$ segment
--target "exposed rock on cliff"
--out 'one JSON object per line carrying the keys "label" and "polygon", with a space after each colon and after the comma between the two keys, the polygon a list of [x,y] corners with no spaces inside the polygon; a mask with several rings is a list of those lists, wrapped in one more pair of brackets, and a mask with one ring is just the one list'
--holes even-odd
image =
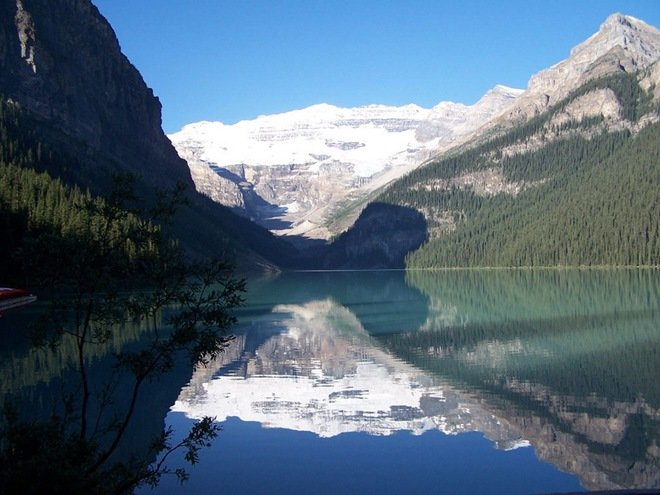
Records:
{"label": "exposed rock on cliff", "polygon": [[[255,225],[196,192],[186,162],[180,158],[161,128],[161,105],[136,69],[121,52],[119,44],[111,26],[89,0],[7,0],[0,3],[0,97],[19,107],[31,134],[27,148],[41,146],[58,157],[57,163],[41,158],[35,166],[71,184],[75,184],[100,195],[107,194],[111,175],[118,170],[128,170],[138,177],[136,188],[140,196],[149,197],[154,188],[167,189],[180,182],[187,186],[189,205],[181,209],[173,227],[174,234],[190,252],[207,255],[238,253],[244,258],[255,257],[255,252],[263,252],[266,259],[280,263],[290,247]],[[9,138],[26,143],[26,135],[16,135]]]}
{"label": "exposed rock on cliff", "polygon": [[181,180],[192,185],[189,172],[174,150],[161,128],[161,105],[135,68],[122,53],[112,28],[88,0],[49,1],[45,0],[18,0],[2,2],[0,9],[0,89],[5,98],[11,99],[40,120],[69,137],[69,147],[77,143],[81,151],[88,146],[90,153],[98,153],[144,176],[154,183],[165,185]]}
{"label": "exposed rock on cliff", "polygon": [[[564,98],[572,91],[590,80],[606,75],[622,71],[630,73],[644,70],[657,62],[660,51],[660,30],[636,18],[616,13],[608,17],[597,32],[571,51],[570,57],[532,76],[527,89],[508,110],[491,123],[495,126],[510,127],[544,111]],[[593,101],[591,114],[601,102]]]}
{"label": "exposed rock on cliff", "polygon": [[521,91],[497,85],[472,106],[444,101],[431,109],[410,105],[399,107],[372,105],[356,108],[343,108],[322,104],[277,115],[269,115],[231,125],[214,122],[193,123],[170,136],[181,157],[188,161],[197,189],[213,199],[234,209],[277,234],[298,235],[318,239],[327,239],[339,233],[355,220],[360,208],[348,212],[344,209],[347,204],[362,201],[373,191],[413,169],[437,152],[463,142],[474,131],[510,105]]}

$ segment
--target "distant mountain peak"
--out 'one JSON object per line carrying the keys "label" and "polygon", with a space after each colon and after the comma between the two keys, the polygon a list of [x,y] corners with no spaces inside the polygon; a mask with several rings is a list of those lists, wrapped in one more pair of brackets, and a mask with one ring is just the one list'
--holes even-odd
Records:
{"label": "distant mountain peak", "polygon": [[527,89],[517,98],[515,103],[499,118],[490,124],[495,127],[502,126],[506,128],[521,122],[545,110],[588,81],[621,71],[632,73],[645,69],[660,60],[660,30],[636,18],[618,13],[609,16],[601,25],[598,31],[572,49],[569,57],[531,76]]}
{"label": "distant mountain peak", "polygon": [[634,28],[641,25],[644,26],[649,27],[649,25],[642,21],[634,17],[626,15],[619,13],[614,13],[607,17],[605,21],[601,25],[599,31],[603,31],[621,29],[621,27],[628,28]]}
{"label": "distant mountain peak", "polygon": [[499,84],[498,84],[486,92],[480,99],[476,105],[483,104],[491,100],[510,99],[514,99],[521,95],[525,90],[521,89],[513,88]]}
{"label": "distant mountain peak", "polygon": [[497,84],[490,90],[485,94],[495,93],[506,94],[516,95],[520,94],[524,91],[523,89],[515,88],[500,84]]}
{"label": "distant mountain peak", "polygon": [[473,105],[443,101],[429,109],[413,105],[398,106],[368,105],[352,108],[344,108],[322,103],[305,108],[228,125],[205,123],[191,125],[169,136],[182,157],[187,160],[198,190],[218,201],[235,208],[274,232],[290,235],[304,235],[311,238],[328,238],[347,226],[348,217],[358,210],[344,207],[350,202],[362,198],[424,162],[430,157],[466,142],[491,128],[507,128],[542,112],[588,80],[622,70],[633,72],[648,66],[660,56],[660,31],[638,19],[615,13],[606,19],[599,31],[572,50],[570,57],[533,76],[526,91],[499,84],[491,88]]}
{"label": "distant mountain peak", "polygon": [[443,102],[430,109],[413,104],[394,106],[375,104],[346,108],[322,103],[283,113],[262,116],[230,125],[208,122],[189,124],[180,131],[169,136],[182,157],[187,160],[197,189],[217,201],[235,208],[264,226],[279,234],[302,235],[313,238],[327,238],[347,226],[341,225],[329,231],[325,223],[344,202],[366,195],[417,166],[439,150],[451,147],[506,108],[521,91],[497,85],[473,105]]}
{"label": "distant mountain peak", "polygon": [[601,25],[599,31],[571,50],[571,58],[578,57],[583,53],[595,60],[617,46],[629,53],[641,65],[647,65],[657,60],[660,43],[660,30],[636,18],[618,13],[609,16]]}

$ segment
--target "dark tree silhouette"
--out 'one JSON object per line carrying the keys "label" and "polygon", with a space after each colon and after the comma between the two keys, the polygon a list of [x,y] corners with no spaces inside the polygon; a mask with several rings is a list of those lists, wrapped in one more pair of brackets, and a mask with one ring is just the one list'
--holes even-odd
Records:
{"label": "dark tree silhouette", "polygon": [[[183,195],[181,188],[159,193],[155,206],[141,209],[132,191],[133,177],[120,173],[111,192],[105,199],[76,194],[77,228],[58,228],[51,223],[29,229],[21,235],[20,254],[23,272],[49,291],[52,305],[34,330],[35,345],[57,347],[65,339],[76,344],[76,383],[64,382],[60,404],[53,406],[53,414],[47,421],[26,422],[13,404],[7,404],[0,432],[0,493],[129,493],[142,484],[156,485],[164,474],[171,473],[183,481],[188,477],[185,470],[168,468],[167,459],[173,451],[184,449],[187,462],[196,463],[199,449],[207,445],[219,432],[211,417],[200,420],[184,439],[174,445],[171,440],[171,431],[165,431],[153,441],[148,458],[117,455],[123,444],[131,443],[126,433],[146,384],[164,378],[182,356],[187,355],[192,366],[202,366],[221,352],[233,338],[226,333],[235,320],[230,311],[241,303],[244,282],[235,278],[225,261],[190,261],[175,242],[164,236],[162,227],[172,216]],[[145,326],[147,337],[139,348],[123,349],[117,356],[111,374],[114,381],[119,374],[130,384],[128,397],[110,383],[93,379],[89,372],[90,355],[103,346],[127,323]]]}

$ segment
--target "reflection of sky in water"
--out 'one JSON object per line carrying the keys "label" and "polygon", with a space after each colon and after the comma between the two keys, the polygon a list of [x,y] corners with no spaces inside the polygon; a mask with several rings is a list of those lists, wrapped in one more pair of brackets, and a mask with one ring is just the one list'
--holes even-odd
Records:
{"label": "reflection of sky in water", "polygon": [[[250,305],[239,315],[241,332],[235,346],[209,369],[199,369],[181,393],[169,420],[186,423],[180,412],[190,417],[213,416],[226,423],[225,430],[208,455],[208,466],[229,464],[257,484],[284,457],[306,473],[294,475],[289,465],[273,478],[276,493],[285,491],[287,473],[306,479],[305,484],[297,485],[298,493],[324,492],[317,482],[332,476],[356,478],[352,490],[404,493],[420,485],[417,477],[433,479],[441,466],[460,464],[444,473],[446,485],[463,487],[457,493],[482,493],[484,486],[493,486],[494,492],[521,493],[578,490],[575,480],[536,460],[534,454],[564,470],[576,473],[589,488],[650,487],[658,485],[658,414],[657,351],[660,335],[657,272],[603,271],[497,272],[445,272],[437,274],[368,273],[354,274],[296,274],[267,283],[250,295]],[[256,473],[228,458],[233,455],[249,465],[252,456],[263,457]],[[482,432],[496,447],[515,451],[499,453],[472,432]],[[535,486],[518,483],[522,471],[526,478],[545,481]],[[362,482],[353,471],[357,467],[373,473]],[[418,471],[426,463],[436,466],[431,477]],[[479,489],[471,492],[470,488],[477,472]],[[230,448],[224,438],[238,435]],[[204,487],[204,474],[192,473]],[[437,433],[458,434],[453,441]],[[316,462],[326,456],[327,467]],[[430,492],[432,483],[418,488]],[[400,475],[389,481],[392,470]]]}
{"label": "reflection of sky in water", "polygon": [[[493,449],[492,444],[476,432],[449,437],[433,430],[417,436],[403,431],[389,436],[374,436],[363,433],[349,433],[329,438],[321,438],[311,433],[277,429],[265,429],[257,423],[231,418],[223,424],[223,430],[211,448],[203,452],[201,462],[191,470],[191,478],[183,487],[166,478],[155,492],[161,494],[196,493],[273,494],[372,494],[441,493],[462,494],[505,493],[513,495],[534,493],[579,491],[580,487],[575,477],[559,472],[549,464],[539,462],[531,448],[503,452]],[[171,413],[166,421],[180,431],[187,429],[192,422],[179,413]],[[148,488],[139,493],[152,493]]]}

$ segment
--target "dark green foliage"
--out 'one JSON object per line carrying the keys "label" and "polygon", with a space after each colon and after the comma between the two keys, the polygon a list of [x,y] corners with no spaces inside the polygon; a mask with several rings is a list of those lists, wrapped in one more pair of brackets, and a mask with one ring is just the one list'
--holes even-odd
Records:
{"label": "dark green foliage", "polygon": [[[128,493],[143,483],[157,483],[161,475],[170,472],[164,461],[173,450],[185,449],[188,462],[197,462],[197,452],[217,434],[218,427],[208,418],[198,424],[181,443],[171,444],[171,432],[164,432],[142,456],[117,457],[132,439],[125,437],[147,383],[163,379],[174,369],[177,359],[187,355],[192,366],[201,366],[217,356],[233,339],[224,332],[236,321],[230,311],[242,302],[243,281],[233,278],[229,265],[222,261],[190,262],[176,243],[167,237],[158,225],[167,224],[181,198],[181,190],[159,195],[152,209],[137,209],[130,175],[117,175],[114,187],[104,199],[66,187],[46,174],[19,167],[2,165],[2,195],[4,225],[13,233],[15,252],[5,253],[12,263],[2,264],[5,273],[26,278],[32,287],[44,287],[50,291],[51,307],[33,331],[33,341],[45,350],[54,349],[63,342],[74,349],[71,362],[62,363],[71,378],[64,381],[58,402],[43,406],[53,414],[47,422],[24,420],[9,406],[0,425],[0,493],[25,493],[27,485],[36,493]],[[146,327],[139,345],[123,349],[113,360],[111,376],[90,373],[91,363],[129,322]],[[179,469],[174,474],[183,480],[187,475]],[[151,462],[159,452],[162,456],[156,465]]]}
{"label": "dark green foliage", "polygon": [[[660,142],[657,138],[660,126],[654,125],[646,129],[634,140],[621,141],[618,135],[605,135],[603,144],[578,162],[575,170],[560,174],[553,179],[514,198],[502,195],[482,200],[482,208],[473,209],[467,214],[469,219],[453,233],[432,241],[408,257],[409,266],[544,266],[567,265],[656,265],[660,263],[660,203],[657,192],[660,188]],[[617,150],[604,159],[597,151],[605,151],[611,146]]]}
{"label": "dark green foliage", "polygon": [[[69,191],[72,199],[82,191],[86,194],[103,197],[111,191],[114,177],[126,173],[126,167],[104,154],[102,150],[96,150],[27,113],[17,105],[6,100],[0,96],[0,166],[11,166],[35,172],[46,172],[50,178],[30,179],[22,175],[17,186],[27,190],[33,189],[33,181],[39,181],[37,188],[41,190],[53,187]],[[194,191],[194,187],[191,180],[183,194],[187,201],[182,203],[166,228],[168,235],[177,238],[189,255],[198,257],[221,256],[234,259],[238,258],[248,266],[255,263],[286,265],[287,259],[295,256],[295,248],[246,219],[236,215],[223,206]],[[134,172],[135,181],[133,186],[143,209],[158,202],[158,190],[165,186],[155,187],[153,178],[141,176]],[[13,203],[3,205],[0,200],[3,216],[0,220],[0,228],[12,233],[20,219],[4,217],[17,209],[33,214],[34,201],[27,205]],[[57,186],[45,186],[44,181],[57,179]],[[50,196],[42,196],[38,200],[55,200]],[[179,187],[172,180],[167,188]],[[13,186],[2,183],[5,190]],[[44,203],[39,208],[47,208]]]}
{"label": "dark green foliage", "polygon": [[[639,86],[635,75],[617,74],[589,82],[546,112],[505,134],[470,149],[431,163],[411,173],[388,188],[378,200],[416,208],[426,213],[433,239],[408,257],[406,266],[420,268],[464,266],[660,265],[660,138],[660,124],[649,125],[634,137],[629,131],[606,132],[598,127],[603,121],[602,115],[551,127],[547,124],[553,116],[576,98],[596,89],[609,88],[617,95],[625,119],[636,121],[649,107],[649,97]],[[499,169],[507,182],[516,182],[522,188],[518,195],[477,196],[472,190],[451,185],[450,180],[465,173]],[[526,143],[531,137],[546,144],[527,152],[505,157],[501,151],[506,146]],[[456,228],[445,226],[450,219]]]}
{"label": "dark green foliage", "polygon": [[[31,169],[0,163],[0,231],[3,241],[0,245],[0,256],[3,262],[0,266],[0,278],[8,282],[15,281],[30,286],[36,284],[39,270],[45,266],[53,265],[67,267],[92,263],[92,259],[83,258],[71,259],[68,243],[77,244],[87,242],[91,256],[96,256],[97,243],[104,236],[113,236],[112,250],[124,254],[134,251],[138,227],[145,228],[155,234],[160,230],[154,226],[148,227],[142,220],[125,210],[116,210],[112,232],[103,232],[109,227],[102,219],[101,210],[111,208],[111,203],[99,198],[93,198],[88,192],[84,193],[77,188],[66,188],[61,181],[53,179],[46,173],[39,173]],[[42,284],[49,281],[41,280]]]}
{"label": "dark green foliage", "polygon": [[44,122],[25,113],[19,105],[7,100],[0,94],[0,163],[7,165],[9,164],[42,172],[47,171],[53,177],[57,177],[65,184],[70,186],[84,184],[84,188],[92,187],[92,193],[99,194],[110,190],[112,183],[112,175],[120,170],[119,165],[112,163],[103,163],[107,160],[99,158],[98,167],[87,162],[94,153],[89,147],[69,136],[64,136]]}

